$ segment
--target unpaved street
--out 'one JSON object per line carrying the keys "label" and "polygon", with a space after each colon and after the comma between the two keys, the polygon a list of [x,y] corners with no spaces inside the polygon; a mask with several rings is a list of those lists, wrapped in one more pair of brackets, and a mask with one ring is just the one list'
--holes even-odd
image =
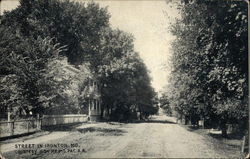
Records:
{"label": "unpaved street", "polygon": [[142,123],[133,123],[129,124],[115,123],[102,123],[84,124],[72,130],[66,132],[64,131],[56,132],[43,136],[27,140],[19,143],[43,143],[47,144],[52,143],[78,143],[80,149],[84,149],[84,152],[52,153],[39,153],[39,151],[35,154],[24,153],[19,155],[15,151],[14,143],[5,144],[1,146],[3,153],[6,158],[43,158],[47,157],[70,158],[68,157],[79,158],[91,157],[96,158],[116,158],[120,157],[124,158],[137,157],[146,157],[169,158],[177,157],[188,158],[223,158],[227,157],[217,152],[213,147],[211,143],[202,136],[187,130],[179,125],[174,123],[170,117],[160,116],[155,116],[150,121]]}

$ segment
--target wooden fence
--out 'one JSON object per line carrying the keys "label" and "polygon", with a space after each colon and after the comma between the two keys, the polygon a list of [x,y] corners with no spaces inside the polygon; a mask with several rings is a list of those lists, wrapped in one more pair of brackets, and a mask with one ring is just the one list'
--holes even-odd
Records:
{"label": "wooden fence", "polygon": [[40,125],[41,119],[24,119],[26,120],[9,121],[0,122],[0,137],[6,137],[10,136],[19,135],[27,133],[35,132],[36,131],[41,130],[41,126]]}
{"label": "wooden fence", "polygon": [[80,123],[87,122],[88,120],[88,116],[84,114],[82,115],[45,115],[41,118],[38,117],[33,119],[28,119],[12,121],[6,121],[0,122],[0,138],[6,137],[10,137],[12,136],[35,132],[40,130],[47,126],[60,125],[75,123]]}
{"label": "wooden fence", "polygon": [[73,123],[78,123],[87,122],[88,120],[88,116],[84,114],[82,115],[44,115],[42,121],[41,125],[43,126],[41,127],[46,126],[57,125]]}

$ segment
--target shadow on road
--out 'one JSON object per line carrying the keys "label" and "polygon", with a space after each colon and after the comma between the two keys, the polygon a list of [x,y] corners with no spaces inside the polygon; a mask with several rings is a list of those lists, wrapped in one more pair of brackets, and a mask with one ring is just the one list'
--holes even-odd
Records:
{"label": "shadow on road", "polygon": [[136,121],[132,123],[156,123],[169,124],[176,124],[176,122],[174,122],[166,120],[150,120],[146,121]]}
{"label": "shadow on road", "polygon": [[187,130],[191,132],[195,131],[200,129],[200,127],[194,126],[189,126],[188,124],[187,128],[189,128]]}
{"label": "shadow on road", "polygon": [[81,123],[72,123],[70,124],[56,125],[47,126],[42,128],[42,130],[51,131],[71,131],[76,130],[77,127],[83,124]]}
{"label": "shadow on road", "polygon": [[126,131],[118,129],[107,128],[93,127],[90,127],[86,128],[80,128],[76,130],[80,132],[80,133],[95,132],[99,132],[102,133],[98,135],[103,136],[122,136],[125,132],[126,134]]}
{"label": "shadow on road", "polygon": [[229,140],[233,140],[236,139],[237,140],[241,140],[243,138],[243,134],[236,133],[228,134],[227,137],[224,137],[220,134],[215,134],[209,133],[208,135],[219,140],[221,140],[225,139],[225,138]]}

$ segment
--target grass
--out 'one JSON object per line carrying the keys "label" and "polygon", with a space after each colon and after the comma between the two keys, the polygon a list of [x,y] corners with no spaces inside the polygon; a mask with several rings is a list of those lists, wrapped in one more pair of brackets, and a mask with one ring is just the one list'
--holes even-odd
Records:
{"label": "grass", "polygon": [[[33,159],[38,158],[88,158],[90,157],[88,153],[91,153],[96,151],[100,151],[106,148],[110,145],[110,140],[114,140],[121,136],[123,136],[126,131],[121,129],[117,129],[117,125],[115,125],[107,124],[107,126],[101,127],[90,124],[89,123],[88,127],[83,127],[75,128],[79,125],[70,125],[56,128],[59,132],[63,129],[70,132],[70,135],[62,139],[58,139],[47,142],[44,144],[52,144],[56,143],[67,144],[68,146],[66,149],[62,148],[47,148],[45,147],[41,149],[36,147],[36,148],[32,150],[37,150],[37,153],[33,154],[32,153],[32,152],[27,153],[17,152],[16,150],[14,151],[4,153],[3,156],[7,159],[11,158],[12,159],[24,159],[29,158]],[[61,151],[62,152],[53,152],[52,153],[53,149]],[[71,143],[72,145],[77,144],[78,146],[76,147],[71,147]],[[45,150],[44,153],[40,150]],[[114,136],[111,139],[110,136]]]}
{"label": "grass", "polygon": [[224,154],[230,158],[245,158],[246,154],[245,154],[241,152],[242,140],[242,136],[241,136],[237,134],[228,134],[228,137],[226,138],[222,137],[221,133],[214,133],[210,132],[210,129],[205,129],[189,126],[191,125],[181,125],[184,127],[188,130],[203,136],[205,139],[212,143],[211,147],[217,151],[222,154]]}

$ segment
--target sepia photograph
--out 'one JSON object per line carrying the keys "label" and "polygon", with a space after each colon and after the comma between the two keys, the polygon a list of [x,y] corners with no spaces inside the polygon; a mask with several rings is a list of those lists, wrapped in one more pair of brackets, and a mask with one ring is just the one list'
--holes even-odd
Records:
{"label": "sepia photograph", "polygon": [[0,0],[0,159],[66,159],[101,158],[249,158],[249,91],[249,33],[249,0]]}

